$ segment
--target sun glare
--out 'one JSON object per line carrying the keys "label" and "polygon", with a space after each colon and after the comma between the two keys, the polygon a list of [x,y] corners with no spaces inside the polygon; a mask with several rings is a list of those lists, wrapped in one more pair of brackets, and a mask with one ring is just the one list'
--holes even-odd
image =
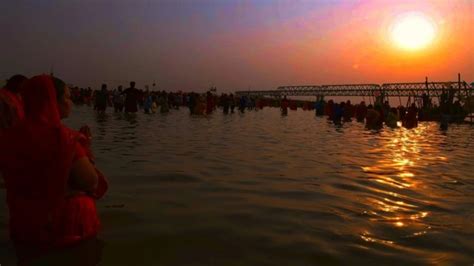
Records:
{"label": "sun glare", "polygon": [[434,23],[429,18],[422,14],[413,12],[405,14],[396,19],[393,24],[391,29],[391,33],[392,41],[398,46],[404,49],[409,50],[418,50],[424,48],[434,41],[436,33],[436,28]]}

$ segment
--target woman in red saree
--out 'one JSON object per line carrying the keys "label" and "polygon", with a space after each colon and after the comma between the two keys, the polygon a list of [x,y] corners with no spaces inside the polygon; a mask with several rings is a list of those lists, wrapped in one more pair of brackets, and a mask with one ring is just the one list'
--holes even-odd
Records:
{"label": "woman in red saree", "polygon": [[92,163],[92,156],[88,146],[88,136],[68,128],[61,123],[61,118],[68,117],[72,104],[69,90],[61,80],[45,75],[34,77],[27,81],[22,92],[24,104],[25,118],[15,126],[4,131],[0,139],[0,173],[4,177],[9,215],[9,227],[10,237],[14,245],[20,265],[25,265],[62,248],[74,245],[95,237],[98,233],[100,224],[96,211],[95,200],[103,195],[107,189],[107,184],[104,178]]}

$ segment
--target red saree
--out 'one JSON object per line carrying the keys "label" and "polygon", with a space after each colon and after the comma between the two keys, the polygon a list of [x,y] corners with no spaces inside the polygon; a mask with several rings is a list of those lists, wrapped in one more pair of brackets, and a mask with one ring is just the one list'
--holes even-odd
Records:
{"label": "red saree", "polygon": [[[68,181],[72,165],[75,159],[79,144],[79,133],[64,126],[61,122],[56,97],[56,92],[51,76],[41,75],[29,79],[22,93],[24,103],[25,119],[15,126],[3,132],[0,141],[0,171],[4,177],[6,192],[6,198],[10,216],[9,225],[10,236],[17,251],[20,261],[33,259],[55,249],[81,241],[97,235],[100,223],[97,215],[94,197],[83,193],[73,196],[68,195]],[[104,178],[100,193],[105,193],[106,183]]]}

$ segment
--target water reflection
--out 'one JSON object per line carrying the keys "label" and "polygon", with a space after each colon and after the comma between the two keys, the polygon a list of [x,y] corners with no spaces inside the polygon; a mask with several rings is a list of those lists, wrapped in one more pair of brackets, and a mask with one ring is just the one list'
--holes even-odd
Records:
{"label": "water reflection", "polygon": [[98,135],[97,133],[98,140],[102,140],[105,136],[107,133],[107,123],[109,116],[108,114],[104,113],[96,113],[95,115],[97,127]]}
{"label": "water reflection", "polygon": [[138,114],[132,113],[124,113],[124,117],[126,121],[127,121],[132,125],[136,125],[138,124],[137,115]]}
{"label": "water reflection", "polygon": [[[417,178],[417,170],[421,167],[429,167],[432,162],[446,163],[448,157],[436,156],[430,156],[434,154],[439,154],[438,148],[425,139],[429,135],[426,124],[417,128],[408,130],[403,128],[381,133],[383,135],[380,139],[380,148],[374,148],[371,152],[378,158],[373,165],[361,167],[371,181],[378,183],[377,190],[388,196],[373,197],[373,195],[366,197],[370,222],[391,224],[395,228],[403,228],[404,232],[413,237],[427,234],[431,228],[424,220],[431,214],[426,208],[426,196],[417,200],[417,195],[428,195],[434,191],[425,191],[427,186],[423,182],[423,178]],[[375,241],[368,229],[359,236],[366,242],[379,242],[385,244],[395,244],[398,237],[389,238],[392,234],[381,235],[380,240]]]}
{"label": "water reflection", "polygon": [[[134,265],[133,258],[144,257],[143,265],[268,265],[272,264],[299,265],[338,264],[390,264],[396,261],[402,264],[465,264],[472,261],[474,232],[472,224],[473,188],[472,149],[467,148],[473,136],[468,127],[450,127],[444,136],[437,124],[421,123],[418,129],[393,129],[368,130],[360,123],[346,123],[340,128],[309,112],[290,112],[289,116],[281,118],[279,110],[273,109],[225,116],[217,112],[210,116],[190,116],[188,110],[171,111],[168,115],[111,114],[106,123],[97,119],[90,108],[83,108],[70,122],[75,129],[87,120],[94,131],[103,126],[107,133],[102,140],[93,139],[98,164],[110,178],[113,189],[98,205],[104,224],[104,234],[107,244],[102,265]],[[211,263],[207,259],[215,256],[217,248],[221,256]],[[245,256],[235,257],[235,250],[241,250]],[[121,208],[108,208],[117,205]],[[178,256],[184,253],[191,256]]]}
{"label": "water reflection", "polygon": [[104,243],[101,239],[93,238],[88,240],[83,241],[73,246],[56,251],[34,261],[27,265],[35,265],[62,266],[66,265],[71,266],[94,266],[99,264],[102,258],[103,253]]}

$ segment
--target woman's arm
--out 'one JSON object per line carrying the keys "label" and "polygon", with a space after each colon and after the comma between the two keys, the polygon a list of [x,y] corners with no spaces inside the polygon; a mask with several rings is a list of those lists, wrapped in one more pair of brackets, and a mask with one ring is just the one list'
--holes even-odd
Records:
{"label": "woman's arm", "polygon": [[72,189],[83,190],[81,191],[92,192],[97,188],[98,180],[98,176],[96,171],[94,167],[90,161],[88,157],[82,157],[74,162],[72,167],[71,172],[69,183]]}

